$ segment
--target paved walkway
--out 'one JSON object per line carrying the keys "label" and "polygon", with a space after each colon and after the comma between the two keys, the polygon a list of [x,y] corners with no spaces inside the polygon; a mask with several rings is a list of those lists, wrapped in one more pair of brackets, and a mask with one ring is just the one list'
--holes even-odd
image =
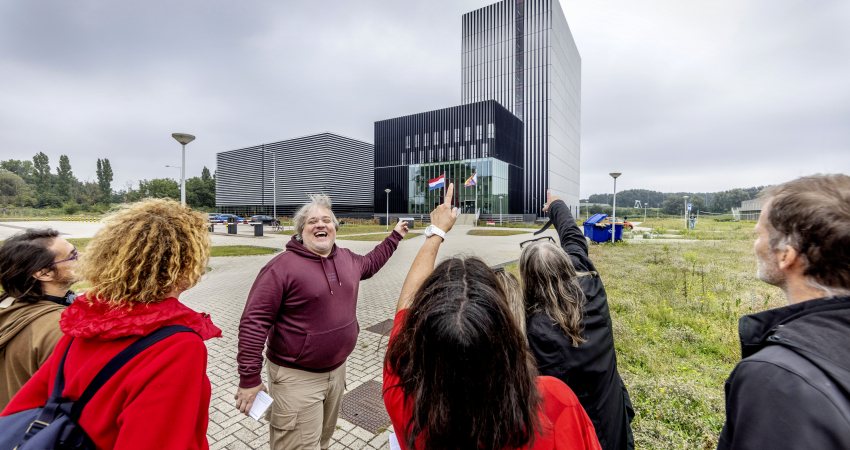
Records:
{"label": "paved walkway", "polygon": [[[212,269],[199,284],[181,296],[181,300],[194,309],[210,313],[214,322],[223,330],[222,338],[208,341],[208,372],[212,385],[212,394],[208,435],[211,449],[243,449],[268,448],[268,425],[266,421],[258,422],[241,414],[235,409],[233,397],[238,383],[236,364],[238,322],[249,290],[257,273],[274,255],[212,258],[210,265]],[[392,318],[401,285],[409,267],[425,237],[419,236],[400,243],[399,248],[381,271],[372,278],[361,283],[357,312],[361,329],[355,349],[347,363],[347,392],[343,407],[351,421],[340,418],[331,449],[388,449],[389,421],[373,410],[377,406],[384,415],[379,391],[374,389],[381,384],[382,364],[388,338],[381,333],[367,330]],[[454,255],[477,256],[494,265],[516,260],[520,252],[518,243],[531,237],[530,233],[500,237],[470,236],[465,233],[473,227],[457,225],[449,234],[440,251],[440,258]],[[98,223],[52,222],[0,223],[0,240],[25,228],[51,226],[70,237],[90,237],[100,228]],[[214,233],[210,236],[214,245],[243,244],[282,248],[290,236],[273,234],[258,238],[246,233],[231,235]],[[362,254],[371,250],[378,242],[346,241],[340,239],[337,244]],[[370,424],[359,426],[360,419],[371,419]],[[384,422],[375,429],[375,420]],[[551,230],[546,233],[555,236]]]}

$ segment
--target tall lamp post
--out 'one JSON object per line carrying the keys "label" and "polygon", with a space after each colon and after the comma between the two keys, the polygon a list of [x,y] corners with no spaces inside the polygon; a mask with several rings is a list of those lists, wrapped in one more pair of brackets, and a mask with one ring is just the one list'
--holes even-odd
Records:
{"label": "tall lamp post", "polygon": [[500,213],[500,222],[499,220],[500,226],[503,225],[502,205],[503,196],[504,195],[500,195],[498,196],[499,200],[500,208],[499,207]]}
{"label": "tall lamp post", "polygon": [[272,165],[273,163],[273,216],[275,221],[277,221],[276,207],[277,203],[276,198],[277,185],[276,166],[276,154],[273,152],[265,149],[265,145],[263,143],[262,148],[262,152],[267,153],[272,155],[273,160]]}
{"label": "tall lamp post", "polygon": [[689,229],[688,224],[688,220],[687,201],[689,197],[688,195],[684,195],[684,214],[686,230]]}
{"label": "tall lamp post", "polygon": [[386,194],[386,231],[388,231],[389,227],[389,195],[391,191],[391,189],[387,188],[384,190]]}
{"label": "tall lamp post", "polygon": [[616,235],[616,192],[617,194],[616,187],[616,180],[623,173],[617,172],[612,172],[608,174],[614,179],[614,194],[613,198],[612,225],[612,235],[611,242],[614,243]]}
{"label": "tall lamp post", "polygon": [[644,220],[645,222],[647,218],[647,214],[648,204],[646,201],[644,204]]}
{"label": "tall lamp post", "polygon": [[181,176],[181,204],[185,206],[186,205],[185,184],[185,170],[186,164],[185,151],[185,147],[188,143],[192,142],[195,138],[193,135],[184,133],[172,133],[172,137],[179,142],[182,146],[182,153]]}

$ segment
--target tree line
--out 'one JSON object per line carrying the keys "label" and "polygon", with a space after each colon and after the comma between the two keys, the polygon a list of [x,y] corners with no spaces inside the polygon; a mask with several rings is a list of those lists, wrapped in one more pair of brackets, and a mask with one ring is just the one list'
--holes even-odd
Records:
{"label": "tree line", "polygon": [[[109,159],[105,158],[96,160],[96,181],[81,181],[74,174],[68,155],[60,155],[59,160],[54,172],[51,167],[49,157],[44,152],[38,152],[31,160],[18,160],[12,159],[0,161],[0,207],[60,208],[70,215],[80,211],[93,212],[102,212],[108,210],[111,204],[134,201],[150,197],[180,199],[179,181],[168,178],[161,178],[138,181],[138,188],[128,184],[126,188],[117,190],[113,188],[114,175]],[[204,167],[200,176],[186,179],[186,195],[187,205],[201,209],[215,209],[215,175],[210,173],[208,168]]]}
{"label": "tree line", "polygon": [[[688,196],[688,202],[692,204],[692,210],[715,213],[729,213],[733,207],[739,207],[742,201],[754,199],[764,187],[739,188],[712,193],[688,192],[666,193],[642,189],[633,189],[617,192],[617,201],[618,207],[631,207],[635,205],[635,201],[639,200],[642,204],[649,203],[649,208],[660,208],[661,213],[672,214],[681,214],[685,207],[684,195]],[[593,194],[588,197],[587,202],[612,205],[613,201],[613,194]]]}

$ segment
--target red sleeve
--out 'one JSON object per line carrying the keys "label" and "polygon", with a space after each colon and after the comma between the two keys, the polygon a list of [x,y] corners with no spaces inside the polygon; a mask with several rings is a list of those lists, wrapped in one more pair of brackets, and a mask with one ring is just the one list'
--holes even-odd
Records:
{"label": "red sleeve", "polygon": [[538,377],[538,383],[544,402],[544,407],[546,414],[554,425],[553,438],[556,450],[601,450],[594,427],[584,409],[571,389],[559,379],[547,376]]}
{"label": "red sleeve", "polygon": [[182,333],[152,348],[160,351],[150,363],[127,380],[126,386],[134,386],[133,391],[128,392],[127,403],[117,419],[118,432],[114,449],[206,449],[208,445],[206,436],[210,395],[210,384],[206,375],[207,351],[204,342],[194,334]]}
{"label": "red sleeve", "polygon": [[52,386],[61,359],[66,349],[70,343],[70,338],[64,335],[56,345],[53,352],[49,357],[44,365],[42,365],[30,379],[12,399],[0,415],[3,416],[38,407],[44,406],[50,394],[50,390]]}
{"label": "red sleeve", "polygon": [[272,266],[279,260],[275,258],[260,271],[250,291],[239,323],[237,363],[240,378],[239,387],[250,388],[260,385],[263,360],[262,355],[270,329],[276,319],[284,294],[284,279]]}
{"label": "red sleeve", "polygon": [[[412,413],[405,405],[403,392],[399,385],[400,381],[399,377],[389,369],[389,365],[385,364],[383,374],[383,393],[384,403],[401,447],[405,450],[406,435],[404,432],[407,424]],[[397,312],[394,321],[393,328],[390,335],[389,342],[392,343],[397,335],[400,331],[407,316],[408,309],[404,309]]]}

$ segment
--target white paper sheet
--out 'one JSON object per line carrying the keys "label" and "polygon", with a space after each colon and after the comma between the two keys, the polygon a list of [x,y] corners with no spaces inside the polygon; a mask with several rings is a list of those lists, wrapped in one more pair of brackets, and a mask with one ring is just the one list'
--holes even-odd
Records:
{"label": "white paper sheet", "polygon": [[389,436],[389,441],[390,449],[393,450],[401,450],[400,444],[399,444],[395,433],[390,433]]}
{"label": "white paper sheet", "polygon": [[264,415],[268,409],[272,404],[273,400],[266,392],[260,391],[257,395],[249,412],[249,416],[259,421]]}

